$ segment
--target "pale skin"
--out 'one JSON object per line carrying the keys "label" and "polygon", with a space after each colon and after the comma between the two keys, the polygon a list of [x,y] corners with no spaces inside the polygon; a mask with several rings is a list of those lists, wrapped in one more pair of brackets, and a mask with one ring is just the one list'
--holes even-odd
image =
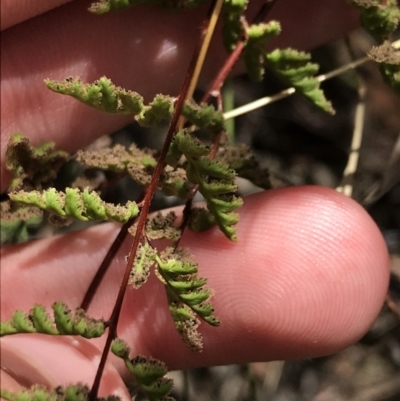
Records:
{"label": "pale skin", "polygon": [[[368,329],[378,314],[384,300],[389,275],[387,250],[379,230],[365,211],[353,201],[331,190],[317,187],[301,187],[273,191],[246,198],[238,228],[238,243],[230,243],[216,229],[197,235],[185,234],[183,245],[188,246],[200,264],[201,274],[209,278],[209,284],[215,291],[215,309],[223,325],[218,329],[201,325],[205,347],[203,353],[195,354],[186,349],[175,330],[167,309],[161,284],[153,277],[142,290],[128,289],[123,307],[118,333],[131,345],[134,354],[150,355],[163,359],[171,369],[254,361],[313,357],[337,352],[358,340]],[[2,41],[1,190],[5,190],[9,182],[4,166],[5,143],[14,132],[22,132],[36,144],[53,139],[59,147],[72,152],[129,122],[129,118],[104,115],[74,101],[48,91],[41,82],[46,78],[62,79],[70,75],[91,81],[105,74],[118,84],[134,89],[148,97],[158,92],[176,94],[181,83],[204,11],[192,11],[184,17],[146,8],[101,17],[89,15],[85,10],[87,1],[3,0],[2,5]],[[95,272],[118,230],[116,224],[107,224],[77,233],[39,240],[27,245],[7,247],[1,250],[1,319],[8,319],[15,309],[28,311],[36,302],[49,306],[56,300],[63,300],[72,308],[78,306]],[[53,386],[80,381],[90,384],[94,377],[104,339],[91,341],[38,336],[15,336],[2,339],[1,385],[12,389],[38,382]],[[342,0],[280,1],[270,16],[282,20],[285,34],[278,44],[306,48],[338,37],[357,26],[358,15]],[[117,291],[129,245],[128,240],[113,263],[90,309],[90,315],[108,317]],[[121,378],[122,366],[115,358],[110,357],[100,391],[102,395],[114,393],[129,400]],[[224,57],[217,44],[213,46],[213,60],[208,64],[203,82],[207,81]],[[158,29],[149,33],[150,26]]]}

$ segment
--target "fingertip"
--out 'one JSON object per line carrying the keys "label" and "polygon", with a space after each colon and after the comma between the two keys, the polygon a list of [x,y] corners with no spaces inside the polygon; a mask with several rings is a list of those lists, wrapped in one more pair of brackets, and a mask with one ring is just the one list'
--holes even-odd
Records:
{"label": "fingertip", "polygon": [[[194,354],[186,349],[175,330],[167,305],[163,285],[154,277],[140,290],[128,289],[118,330],[122,337],[135,346],[135,352],[160,358],[171,368],[175,368],[319,356],[336,352],[359,339],[368,329],[379,312],[385,297],[389,274],[389,264],[386,246],[378,228],[363,208],[350,199],[329,189],[317,187],[298,187],[271,191],[246,198],[238,228],[238,243],[229,242],[216,228],[200,234],[187,233],[181,245],[189,247],[199,264],[199,274],[209,279],[209,286],[216,292],[213,300],[217,316],[223,323],[219,329],[203,324],[200,329],[204,336],[205,350],[200,354]],[[2,309],[9,316],[16,307],[27,310],[36,302],[47,304],[45,298],[37,300],[39,287],[49,303],[63,295],[70,306],[77,304],[117,231],[115,225],[102,225],[77,234],[43,240],[23,249],[12,249],[14,256],[8,254],[7,269],[4,274],[2,297],[11,303]],[[97,295],[91,313],[102,316],[109,316],[125,265],[126,248],[116,259]],[[15,274],[19,273],[18,292],[12,291]],[[34,279],[40,277],[34,292],[29,292]],[[23,299],[18,295],[22,287],[25,295]],[[102,348],[103,338],[94,344]],[[48,259],[44,259],[42,250],[46,250]],[[31,255],[42,255],[35,259]]]}
{"label": "fingertip", "polygon": [[377,316],[385,299],[389,278],[389,260],[386,245],[378,228],[366,211],[355,201],[331,189],[320,187],[299,187],[282,189],[271,193],[266,205],[262,205],[262,196],[254,200],[253,208],[261,210],[264,228],[271,227],[267,238],[251,234],[254,239],[254,246],[263,249],[266,239],[270,241],[272,249],[267,261],[275,257],[276,267],[272,266],[270,274],[274,275],[275,288],[285,289],[278,294],[287,298],[281,302],[288,317],[286,321],[281,318],[281,309],[276,317],[280,322],[280,331],[286,333],[287,339],[295,336],[295,350],[290,351],[290,347],[286,347],[286,351],[297,353],[299,344],[304,345],[300,352],[323,354],[335,352],[355,342],[366,332]]}
{"label": "fingertip", "polygon": [[324,355],[336,352],[357,341],[368,329],[381,309],[387,289],[389,276],[389,261],[386,246],[378,228],[366,211],[354,201],[330,189],[319,187],[296,187],[273,191],[246,198],[238,229],[239,239],[237,244],[230,244],[215,232],[194,237],[190,234],[186,243],[196,255],[203,272],[210,278],[210,284],[216,291],[216,309],[223,323],[223,328],[212,331],[207,330],[213,337],[209,358],[218,350],[225,349],[224,353],[230,354],[229,361],[297,358]]}
{"label": "fingertip", "polygon": [[[91,387],[100,361],[101,351],[88,340],[83,338],[68,336],[51,336],[40,334],[19,334],[14,336],[10,336],[2,339],[1,344],[2,354],[1,367],[11,379],[1,385],[12,391],[18,391],[36,384],[45,386],[49,388],[79,384],[83,384]],[[111,363],[107,361],[104,371],[99,391],[99,395],[103,397],[113,394],[123,400],[131,399],[118,371]]]}
{"label": "fingertip", "polygon": [[[319,354],[324,354],[336,352],[355,342],[368,330],[380,311],[387,291],[389,279],[389,259],[386,244],[376,224],[365,210],[353,200],[331,189],[320,187],[299,187],[279,190],[271,195],[269,217],[265,217],[264,224],[279,224],[272,241],[275,255],[279,254],[282,269],[287,266],[287,275],[280,273],[274,278],[282,277],[279,284],[290,288],[287,314],[292,318],[287,323],[287,330],[291,326],[295,328],[297,341],[309,347],[309,351]],[[269,208],[264,207],[266,214]]]}

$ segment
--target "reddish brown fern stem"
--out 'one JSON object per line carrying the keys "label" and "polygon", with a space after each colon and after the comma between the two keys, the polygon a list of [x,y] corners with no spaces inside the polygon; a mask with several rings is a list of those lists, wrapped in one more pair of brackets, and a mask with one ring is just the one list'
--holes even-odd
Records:
{"label": "reddish brown fern stem", "polygon": [[263,5],[260,8],[256,16],[254,17],[253,22],[254,23],[260,23],[264,21],[270,12],[272,8],[276,3],[279,0],[265,0]]}
{"label": "reddish brown fern stem", "polygon": [[80,306],[82,309],[86,310],[88,309],[99,286],[103,278],[116,254],[120,248],[127,235],[129,227],[131,226],[135,219],[132,219],[125,223],[122,227],[107,253],[95,275],[88,289]]}
{"label": "reddish brown fern stem", "polygon": [[108,331],[105,345],[102,354],[98,369],[90,392],[88,398],[89,401],[96,401],[98,396],[98,392],[105,365],[111,345],[117,334],[117,327],[124,297],[129,279],[132,265],[133,265],[137,250],[140,243],[151,203],[161,174],[164,168],[166,156],[176,130],[181,112],[193,75],[203,40],[207,30],[210,15],[215,6],[216,1],[213,0],[208,17],[205,21],[196,47],[193,54],[188,70],[177,101],[164,144],[154,172],[142,203],[140,215],[138,219],[137,228],[130,251],[125,271],[111,316],[108,322]]}
{"label": "reddish brown fern stem", "polygon": [[[81,303],[80,307],[85,310],[88,309],[92,301],[103,278],[115,256],[128,234],[128,230],[137,218],[133,218],[124,224],[112,244],[102,262],[91,282]],[[140,204],[144,197],[144,192],[139,199]]]}
{"label": "reddish brown fern stem", "polygon": [[[220,89],[240,57],[245,45],[245,38],[241,38],[238,42],[235,48],[225,61],[223,65],[213,81],[202,98],[201,102],[208,102],[211,96],[214,96],[215,93],[219,93]],[[265,0],[264,3],[253,20],[253,23],[259,23],[265,20],[268,15],[278,0]]]}
{"label": "reddish brown fern stem", "polygon": [[219,92],[221,87],[239,58],[243,50],[244,46],[244,41],[240,40],[237,44],[236,48],[233,51],[228,57],[212,83],[209,87],[200,102],[208,102],[211,96],[213,96],[215,92]]}

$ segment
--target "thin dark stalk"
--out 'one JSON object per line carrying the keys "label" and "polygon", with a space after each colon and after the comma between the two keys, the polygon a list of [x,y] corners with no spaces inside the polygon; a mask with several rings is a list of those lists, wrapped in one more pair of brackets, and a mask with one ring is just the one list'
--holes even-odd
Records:
{"label": "thin dark stalk", "polygon": [[[97,290],[103,279],[105,274],[107,271],[116,254],[122,245],[127,235],[129,229],[136,219],[135,217],[124,224],[121,229],[108,251],[96,273],[92,280],[92,281],[87,290],[80,307],[85,310],[89,308],[92,301]],[[142,201],[144,197],[144,193],[140,197],[138,203]]]}
{"label": "thin dark stalk", "polygon": [[193,196],[186,201],[182,214],[182,221],[179,227],[180,233],[180,235],[177,241],[175,242],[174,247],[174,252],[176,251],[179,246],[183,233],[185,230],[189,222],[190,215],[192,207],[194,195],[196,194],[198,189],[198,185],[196,185],[193,190]]}
{"label": "thin dark stalk", "polygon": [[244,40],[240,40],[237,45],[233,52],[229,55],[224,64],[202,98],[201,102],[208,102],[210,98],[215,92],[219,93],[220,89],[236,63],[238,60],[243,50],[244,46]]}
{"label": "thin dark stalk", "polygon": [[86,310],[88,309],[99,286],[103,278],[116,254],[120,248],[127,235],[129,227],[133,224],[134,219],[131,219],[123,225],[117,236],[108,251],[85,294],[84,298],[80,306],[82,309]]}
{"label": "thin dark stalk", "polygon": [[[168,131],[163,147],[150,183],[148,187],[143,201],[140,215],[138,219],[137,228],[130,251],[129,256],[124,274],[117,297],[109,322],[109,327],[105,344],[101,358],[91,390],[88,397],[89,401],[96,401],[101,380],[112,342],[116,338],[117,332],[117,327],[124,297],[129,279],[132,266],[140,243],[150,207],[156,188],[158,182],[165,165],[165,159],[170,145],[175,134],[183,105],[186,99],[187,95],[205,35],[206,34],[209,20],[206,20],[200,35],[198,43],[195,49],[183,84],[174,111]],[[215,7],[216,1],[214,0],[211,5],[211,10]]]}
{"label": "thin dark stalk", "polygon": [[254,17],[253,22],[255,24],[263,22],[266,18],[270,12],[272,8],[277,2],[279,0],[265,0],[264,3],[259,10],[256,16]]}
{"label": "thin dark stalk", "polygon": [[190,390],[190,379],[188,370],[184,370],[183,373],[183,385],[181,401],[188,401],[190,400],[189,396]]}

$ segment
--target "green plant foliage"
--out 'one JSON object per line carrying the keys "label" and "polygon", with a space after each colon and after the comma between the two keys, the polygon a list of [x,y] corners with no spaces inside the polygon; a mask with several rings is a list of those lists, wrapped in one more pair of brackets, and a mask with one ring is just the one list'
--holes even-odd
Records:
{"label": "green plant foliage", "polygon": [[218,134],[225,130],[225,124],[223,114],[215,109],[214,106],[205,104],[198,105],[194,101],[190,100],[185,103],[182,110],[182,115],[195,126],[199,128],[206,129],[210,131],[214,134]]}
{"label": "green plant foliage", "polygon": [[172,389],[173,385],[173,380],[164,377],[168,372],[166,365],[162,362],[154,358],[138,356],[131,360],[125,361],[126,366],[130,372],[135,378],[141,391],[147,396],[150,401],[174,401],[174,398],[168,395]]}
{"label": "green plant foliage", "polygon": [[148,106],[144,106],[140,114],[136,118],[139,124],[144,127],[149,127],[157,124],[163,120],[165,120],[171,117],[174,109],[174,101],[171,97],[158,94],[154,99]]}
{"label": "green plant foliage", "polygon": [[0,230],[1,245],[8,244],[15,244],[24,242],[28,241],[31,236],[30,232],[35,230],[41,225],[42,221],[42,216],[34,216],[24,220],[16,220],[10,221],[0,220]]}
{"label": "green plant foliage", "polygon": [[111,347],[111,352],[112,352],[118,357],[125,360],[125,359],[129,359],[129,356],[131,352],[130,348],[125,341],[117,337],[113,341]]}
{"label": "green plant foliage", "polygon": [[35,305],[28,315],[20,311],[16,311],[10,320],[0,322],[0,336],[12,335],[22,333],[40,333],[52,335],[78,335],[87,338],[94,338],[102,336],[105,330],[104,320],[98,320],[88,317],[83,309],[77,308],[73,314],[63,302],[55,302],[52,306],[54,317],[50,317],[43,306],[39,305]]}
{"label": "green plant foliage", "polygon": [[208,208],[214,217],[216,223],[224,234],[233,241],[237,239],[235,226],[239,219],[238,215],[233,211],[242,205],[243,201],[233,195],[237,188],[234,182],[235,172],[219,161],[208,159],[209,149],[194,137],[184,131],[180,131],[175,136],[174,143],[185,156],[188,161],[186,170],[188,178],[192,183],[198,185],[200,192],[206,200]]}
{"label": "green plant foliage", "polygon": [[[132,144],[127,151],[122,145],[117,145],[112,148],[108,148],[98,151],[79,151],[77,154],[77,160],[86,166],[92,168],[97,168],[102,170],[128,174],[131,178],[139,184],[145,186],[149,184],[157,162],[153,156],[153,153],[147,149],[141,150]],[[190,197],[194,186],[187,180],[185,171],[181,168],[172,168],[167,166],[164,170],[157,185],[157,190],[162,192],[167,196],[177,196],[185,199]]]}
{"label": "green plant foliage", "polygon": [[380,64],[380,69],[383,76],[386,82],[400,95],[400,49],[395,49],[389,41],[385,41],[382,45],[374,47],[370,50],[369,55],[372,59]]}
{"label": "green plant foliage", "polygon": [[252,153],[248,145],[245,144],[231,145],[226,140],[220,147],[215,159],[228,165],[232,169],[236,171],[237,176],[248,180],[257,186],[264,189],[271,189],[271,183],[269,169],[261,167]]}
{"label": "green plant foliage", "polygon": [[147,280],[150,274],[151,267],[154,263],[156,252],[148,243],[144,243],[146,244],[140,245],[136,253],[134,263],[132,267],[128,284],[132,286],[136,289],[140,288]]}
{"label": "green plant foliage", "polygon": [[209,210],[204,208],[199,207],[195,207],[190,210],[188,225],[189,229],[194,232],[200,232],[208,230],[216,224],[214,217]]}
{"label": "green plant foliage", "polygon": [[[179,167],[174,169],[170,166],[166,166],[163,171],[157,184],[156,190],[160,191],[167,196],[175,196],[183,199],[187,199],[191,197],[193,193],[193,186],[187,179],[185,170]],[[150,183],[154,168],[138,169],[130,165],[128,168],[128,172],[131,178],[140,184],[146,186]]]}
{"label": "green plant foliage", "polygon": [[167,239],[172,241],[174,243],[180,238],[181,234],[180,229],[175,226],[176,215],[172,210],[165,215],[160,212],[153,216],[149,218],[146,224],[146,235],[149,240]]}
{"label": "green plant foliage", "polygon": [[166,163],[172,167],[176,167],[179,163],[183,155],[182,153],[174,142],[171,142],[168,151],[166,158]]}
{"label": "green plant foliage", "polygon": [[297,92],[303,95],[317,106],[330,114],[334,114],[334,110],[331,103],[326,99],[324,94],[320,87],[320,83],[314,75],[318,72],[318,65],[310,62],[311,58],[311,54],[304,52],[300,52],[290,48],[285,49],[277,49],[272,52],[266,54],[266,59],[268,64],[276,74],[289,84],[295,88]]}
{"label": "green plant foliage", "polygon": [[261,81],[264,75],[265,57],[265,46],[267,41],[281,33],[281,27],[279,23],[275,21],[271,21],[268,23],[263,23],[251,25],[247,30],[247,38],[243,52],[243,55],[249,77],[256,81]]}
{"label": "green plant foliage", "polygon": [[23,188],[28,189],[41,189],[52,183],[56,176],[60,168],[69,158],[69,154],[63,151],[55,150],[55,144],[52,142],[46,142],[37,147],[31,146],[28,139],[21,134],[14,134],[9,140],[6,153],[6,168],[12,173],[13,178],[8,191],[15,191]]}
{"label": "green plant foliage", "polygon": [[223,34],[223,42],[226,49],[231,52],[236,48],[238,41],[244,37],[244,29],[242,21],[242,16],[248,5],[248,0],[225,0],[223,7],[223,16],[224,22],[222,34]]}
{"label": "green plant foliage", "polygon": [[[74,78],[67,78],[64,82],[60,82],[48,79],[45,82],[48,88],[57,93],[71,96],[89,106],[101,111],[114,114],[132,114],[140,125],[147,127],[155,125],[164,120],[170,118],[173,112],[175,100],[172,97],[158,94],[149,105],[144,105],[143,97],[137,93],[114,85],[110,79],[103,77],[93,83],[86,83]],[[182,115],[193,124],[197,125],[201,128],[206,127],[213,132],[221,132],[224,128],[222,113],[215,111],[214,107],[205,105],[200,106],[191,101],[186,103],[182,111]]]}
{"label": "green plant foliage", "polygon": [[387,39],[396,29],[400,21],[400,11],[396,0],[347,0],[361,11],[361,19],[363,27],[373,36],[380,41]]}
{"label": "green plant foliage", "polygon": [[1,245],[8,244],[13,244],[27,241],[31,237],[31,233],[37,230],[41,225],[43,212],[39,209],[34,207],[27,207],[13,208],[10,201],[4,201],[0,203],[0,213],[1,219],[0,224],[1,234],[0,232]]}
{"label": "green plant foliage", "polygon": [[91,84],[82,82],[77,78],[69,77],[63,82],[59,82],[46,78],[45,83],[49,89],[55,92],[71,96],[91,107],[104,112],[116,114],[126,114],[139,115],[144,108],[143,97],[136,93],[114,85],[109,78],[103,77]]}
{"label": "green plant foliage", "polygon": [[146,168],[155,167],[157,163],[153,156],[153,152],[147,149],[143,150],[138,149],[136,145],[132,144],[128,149],[121,145],[118,144],[113,147],[99,150],[82,150],[78,151],[76,157],[77,161],[88,167],[100,169],[106,171],[111,171],[119,173],[127,172],[127,166],[132,165],[138,168]]}
{"label": "green plant foliage", "polygon": [[139,211],[137,204],[134,202],[129,202],[124,206],[107,203],[102,200],[98,194],[94,191],[85,190],[81,191],[77,188],[66,188],[65,193],[52,188],[42,192],[36,191],[27,192],[23,191],[15,192],[9,194],[11,201],[30,206],[36,206],[51,213],[59,216],[81,221],[99,221],[106,220],[124,223],[138,215]]}
{"label": "green plant foliage", "polygon": [[[37,385],[32,386],[29,390],[20,391],[15,393],[4,389],[0,389],[0,394],[1,398],[10,401],[87,401],[90,390],[88,386],[81,384],[77,384],[64,387],[60,386],[51,390],[43,386]],[[97,401],[120,401],[119,397],[112,395],[105,398],[98,398]]]}
{"label": "green plant foliage", "polygon": [[165,285],[170,309],[175,325],[183,340],[192,350],[199,351],[203,348],[201,335],[197,330],[200,323],[198,317],[210,324],[217,327],[221,323],[214,317],[214,310],[210,302],[212,294],[211,290],[203,288],[207,281],[205,278],[198,277],[198,266],[189,253],[183,249],[178,248],[175,252],[173,248],[168,248],[159,255],[156,255],[155,259],[158,267],[158,276]]}
{"label": "green plant foliage", "polygon": [[162,361],[149,357],[138,356],[132,359],[129,359],[130,349],[124,340],[118,338],[113,341],[111,350],[114,354],[124,360],[125,364],[129,371],[134,377],[139,389],[147,396],[150,401],[174,401],[174,399],[168,395],[173,387],[173,380],[163,377],[169,372],[166,366]]}
{"label": "green plant foliage", "polygon": [[208,0],[99,0],[101,1],[92,4],[89,9],[92,13],[99,14],[103,14],[111,11],[115,11],[129,8],[136,5],[146,4],[148,5],[152,4],[168,8],[177,9],[184,9],[195,8],[203,3]]}

